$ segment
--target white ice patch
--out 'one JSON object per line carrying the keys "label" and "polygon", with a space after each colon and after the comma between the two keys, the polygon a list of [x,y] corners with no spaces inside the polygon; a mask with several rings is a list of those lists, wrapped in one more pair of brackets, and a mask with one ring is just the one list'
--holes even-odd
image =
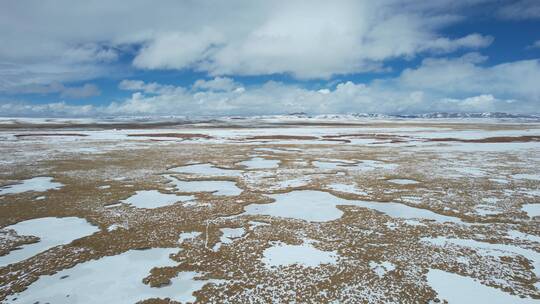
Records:
{"label": "white ice patch", "polygon": [[408,220],[404,220],[404,223],[410,226],[428,226],[416,220],[406,219]]}
{"label": "white ice patch", "polygon": [[448,301],[449,304],[460,303],[488,303],[492,304],[523,303],[538,303],[538,300],[527,298],[522,298],[503,292],[502,290],[487,286],[482,284],[475,279],[436,269],[429,269],[427,276],[428,283],[437,293],[439,299]]}
{"label": "white ice patch", "polygon": [[503,184],[507,184],[510,182],[506,179],[498,178],[490,178],[489,180],[497,183]]}
{"label": "white ice patch", "polygon": [[276,201],[268,204],[251,204],[245,207],[246,214],[251,215],[267,215],[280,217],[293,218],[309,221],[322,222],[334,220],[338,219],[342,216],[343,212],[335,207],[339,205],[350,205],[372,209],[376,210],[392,217],[409,219],[414,218],[433,220],[440,223],[449,222],[463,224],[459,218],[442,215],[425,209],[417,208],[412,207],[398,203],[385,203],[355,200],[347,200],[339,198],[326,192],[309,190],[301,190],[280,194],[276,194],[268,195]]}
{"label": "white ice patch", "polygon": [[526,212],[529,217],[533,217],[540,216],[540,203],[534,203],[532,204],[525,204],[522,206],[522,210]]}
{"label": "white ice patch", "polygon": [[352,184],[344,184],[334,183],[334,184],[327,185],[328,189],[340,192],[349,193],[359,195],[368,195],[368,193],[364,191],[358,189],[356,185]]}
{"label": "white ice patch", "polygon": [[249,226],[249,229],[252,230],[256,229],[257,227],[264,226],[270,226],[270,224],[265,222],[255,221],[250,221],[248,222]]}
{"label": "white ice patch", "polygon": [[177,173],[181,173],[198,175],[209,176],[240,176],[243,172],[239,170],[219,168],[212,164],[205,163],[203,164],[198,164],[182,166],[177,167],[169,169],[169,171]]}
{"label": "white ice patch", "polygon": [[308,176],[280,181],[274,185],[270,187],[270,190],[281,189],[291,188],[300,187],[308,185],[311,181],[311,178]]}
{"label": "white ice patch", "polygon": [[30,179],[24,180],[19,183],[0,187],[0,195],[15,194],[31,191],[38,192],[44,192],[50,190],[54,190],[62,188],[64,185],[58,182],[53,182],[53,177],[35,177]]}
{"label": "white ice patch", "polygon": [[90,224],[85,219],[74,217],[54,218],[56,217],[47,217],[24,221],[4,228],[5,229],[12,229],[16,231],[18,235],[29,235],[39,237],[41,241],[31,244],[23,245],[21,249],[13,250],[6,255],[0,257],[0,267],[10,264],[16,263],[27,259],[39,253],[56,246],[69,243],[76,239],[93,234],[99,230],[97,227]]}
{"label": "white ice patch", "polygon": [[169,176],[169,180],[173,183],[177,191],[182,192],[192,193],[203,192],[209,192],[215,195],[228,196],[236,196],[241,194],[243,190],[236,186],[236,183],[231,181],[206,181],[208,180],[200,181],[183,181],[173,178]]}
{"label": "white ice patch", "polygon": [[383,170],[393,170],[397,168],[398,166],[397,164],[387,163],[381,161],[373,160],[362,160],[361,162],[355,165],[355,168],[361,171]]}
{"label": "white ice patch", "polygon": [[389,179],[388,182],[395,184],[403,185],[407,185],[418,184],[419,182],[414,180],[408,179]]}
{"label": "white ice patch", "polygon": [[168,298],[185,303],[196,301],[193,292],[199,290],[208,283],[221,283],[217,280],[204,281],[195,279],[199,274],[195,272],[182,272],[176,277],[171,279],[172,284],[158,288],[154,288],[144,284],[141,280],[149,275],[150,270],[155,267],[162,267],[175,266],[176,262],[170,259],[169,255],[177,252],[179,248],[154,248],[146,250],[131,250],[116,256],[109,256],[79,264],[72,268],[64,270],[49,276],[42,276],[25,290],[18,294],[13,295],[7,298],[10,303],[102,303],[133,303],[150,298]]}
{"label": "white ice patch", "polygon": [[181,243],[185,242],[184,241],[196,238],[201,235],[201,232],[196,231],[192,231],[190,232],[184,232],[180,233],[178,242]]}
{"label": "white ice patch", "polygon": [[184,202],[192,200],[195,198],[192,196],[182,196],[174,194],[168,194],[162,193],[156,190],[141,190],[143,191],[138,191],[133,195],[126,199],[121,201],[122,202],[133,206],[137,208],[141,208],[150,209],[162,207],[170,205],[180,201]]}
{"label": "white ice patch", "polygon": [[[462,176],[481,177],[485,175],[485,171],[479,168],[472,167],[468,166],[463,166],[465,167],[461,167],[451,168],[450,171],[454,171],[460,173],[457,175],[458,177]],[[449,174],[450,176],[454,176],[455,175]]]}
{"label": "white ice patch", "polygon": [[222,234],[220,238],[220,242],[216,243],[213,248],[214,251],[218,251],[220,247],[224,244],[229,244],[233,242],[237,239],[241,237],[245,234],[245,229],[243,228],[221,228],[220,230]]}
{"label": "white ice patch", "polygon": [[220,239],[222,243],[230,243],[234,241],[234,239],[242,237],[245,233],[245,229],[243,228],[222,228],[219,230],[223,233]]}
{"label": "white ice patch", "polygon": [[540,174],[516,174],[511,176],[515,179],[522,179],[529,180],[540,181]]}
{"label": "white ice patch", "polygon": [[291,148],[278,148],[280,149],[274,148],[269,148],[263,147],[265,148],[255,148],[254,151],[266,152],[277,153],[285,153],[298,152],[302,151],[301,149]]}
{"label": "white ice patch", "polygon": [[108,189],[112,187],[109,185],[101,185],[103,186],[99,186],[96,188],[101,189]]}
{"label": "white ice patch", "polygon": [[249,169],[269,169],[278,168],[279,166],[280,160],[267,159],[260,157],[255,157],[251,159],[237,163],[246,167]]}
{"label": "white ice patch", "polygon": [[540,277],[540,253],[530,249],[522,248],[518,246],[502,244],[495,244],[468,239],[458,239],[442,237],[438,237],[434,238],[422,238],[422,241],[430,243],[437,246],[456,245],[456,246],[467,247],[477,249],[479,254],[483,255],[499,257],[503,256],[520,255],[531,261],[534,268],[534,272],[539,279]]}
{"label": "white ice patch", "polygon": [[335,207],[339,204],[351,204],[350,202],[336,197],[326,192],[306,190],[294,191],[288,193],[269,195],[275,202],[267,204],[251,204],[245,207],[246,214],[251,215],[267,215],[281,217],[294,218],[309,221],[323,222],[338,219],[342,216],[343,212]]}
{"label": "white ice patch", "polygon": [[273,267],[288,266],[296,264],[308,267],[316,267],[322,264],[335,264],[337,261],[338,255],[336,251],[324,251],[317,249],[309,242],[305,242],[301,245],[292,245],[281,243],[274,244],[273,246],[266,249],[263,253],[262,261],[268,268]]}
{"label": "white ice patch", "polygon": [[488,198],[483,198],[482,201],[489,204],[496,204],[499,200],[499,198],[495,197],[486,197]]}
{"label": "white ice patch", "polygon": [[126,226],[117,224],[114,224],[110,225],[107,229],[108,232],[110,232],[120,229],[125,229],[125,227]]}
{"label": "white ice patch", "polygon": [[104,208],[108,208],[106,209],[118,207],[122,206],[122,203],[115,203],[117,204],[112,204],[104,206]]}
{"label": "white ice patch", "polygon": [[385,261],[384,262],[380,262],[370,261],[369,264],[370,268],[375,272],[380,279],[388,273],[396,269],[395,265],[393,263]]}

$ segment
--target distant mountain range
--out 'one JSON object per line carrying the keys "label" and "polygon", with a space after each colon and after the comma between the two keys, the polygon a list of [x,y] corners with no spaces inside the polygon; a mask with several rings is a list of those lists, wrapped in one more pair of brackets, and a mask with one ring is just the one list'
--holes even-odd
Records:
{"label": "distant mountain range", "polygon": [[27,125],[68,126],[94,125],[117,127],[132,127],[135,125],[154,125],[159,126],[198,123],[217,123],[234,124],[240,121],[254,123],[258,121],[269,123],[295,123],[304,121],[307,123],[343,123],[373,119],[399,120],[418,119],[447,119],[451,120],[470,119],[487,119],[506,121],[534,122],[536,123],[540,122],[540,114],[515,114],[499,112],[471,113],[461,113],[433,112],[435,113],[413,114],[387,114],[365,113],[333,114],[323,114],[313,115],[305,113],[294,113],[279,115],[235,116],[207,116],[203,117],[171,116],[141,116],[78,118],[62,118],[58,117],[54,118],[20,117],[0,117],[0,129],[4,128],[23,127]]}
{"label": "distant mountain range", "polygon": [[480,119],[484,118],[499,119],[521,119],[540,120],[540,115],[536,114],[516,114],[500,112],[467,113],[436,112],[431,113],[415,114],[388,114],[366,113],[334,114],[311,115],[304,113],[292,113],[285,115],[256,116],[250,118],[296,118],[300,119],[304,118],[309,119],[330,119],[334,120],[345,119],[376,118],[385,119],[383,118],[392,119],[460,119],[471,118]]}

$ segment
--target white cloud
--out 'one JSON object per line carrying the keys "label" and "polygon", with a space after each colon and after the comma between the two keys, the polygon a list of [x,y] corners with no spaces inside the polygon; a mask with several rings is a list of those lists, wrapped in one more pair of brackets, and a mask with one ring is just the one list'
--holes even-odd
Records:
{"label": "white cloud", "polygon": [[494,38],[490,36],[484,36],[478,33],[474,33],[468,35],[464,37],[453,40],[444,37],[438,38],[434,40],[429,43],[427,43],[426,48],[434,51],[445,52],[451,52],[461,48],[470,49],[476,49],[486,47],[490,45],[493,42]]}
{"label": "white cloud", "polygon": [[133,62],[134,66],[141,68],[152,69],[183,69],[195,67],[198,62],[205,59],[211,50],[211,46],[220,42],[220,34],[212,30],[204,30],[194,33],[173,32],[158,35],[146,44],[139,52]]}
{"label": "white cloud", "polygon": [[[483,67],[484,57],[474,53],[456,58],[425,59],[416,69],[408,69],[395,78],[377,80],[367,84],[348,81],[339,83],[334,88],[308,89],[296,85],[270,81],[260,85],[254,85],[232,89],[238,84],[232,80],[215,79],[207,81],[197,81],[191,87],[179,87],[133,80],[121,82],[120,87],[134,91],[131,97],[119,102],[114,102],[107,106],[82,109],[73,108],[73,113],[85,113],[89,115],[183,115],[189,116],[282,114],[296,112],[305,112],[314,114],[363,112],[397,114],[405,114],[443,111],[448,112],[488,112],[497,111],[517,113],[538,113],[540,108],[540,90],[537,86],[535,80],[540,78],[540,65],[538,61],[530,60],[512,62],[489,67]],[[33,113],[51,111],[61,112],[70,111],[66,105],[50,107],[39,106],[27,112]],[[221,82],[235,84],[230,86],[220,86],[218,90],[213,85]],[[21,108],[13,106],[12,110]]]}
{"label": "white cloud", "polygon": [[[0,90],[6,91],[15,86],[35,83],[44,84],[55,82],[82,81],[102,76],[108,76],[119,72],[112,64],[124,53],[134,55],[133,67],[145,69],[194,69],[214,76],[289,73],[298,78],[327,78],[333,75],[384,69],[385,60],[402,57],[412,57],[425,52],[443,53],[465,48],[475,49],[489,45],[493,38],[480,34],[471,34],[453,39],[439,33],[441,28],[461,20],[459,12],[479,1],[432,1],[422,4],[404,0],[362,1],[351,0],[323,1],[282,0],[274,1],[171,1],[163,1],[158,5],[150,1],[132,0],[127,8],[125,4],[101,0],[89,2],[81,5],[68,0],[61,0],[54,3],[40,1],[22,2],[18,1],[6,2],[0,5],[0,38],[3,43],[0,49]],[[33,31],[26,30],[30,24]]]}
{"label": "white cloud", "polygon": [[540,99],[540,87],[537,80],[540,79],[540,60],[524,60],[501,64],[490,67],[485,67],[479,64],[482,57],[473,53],[459,58],[451,59],[444,58],[434,59],[425,59],[417,69],[406,69],[396,81],[398,86],[403,88],[429,90],[439,94],[449,96],[457,94],[493,94],[507,98],[518,98],[538,103]]}
{"label": "white cloud", "polygon": [[517,1],[511,1],[507,4],[504,5],[499,8],[498,13],[502,18],[518,20],[523,19],[536,19],[540,18],[540,2],[536,0],[519,0]]}
{"label": "white cloud", "polygon": [[[122,115],[127,114],[261,114],[305,111],[314,113],[365,112],[404,113],[409,112],[482,110],[539,111],[540,90],[536,83],[540,76],[539,60],[525,60],[487,66],[479,54],[473,53],[457,58],[441,57],[458,50],[476,50],[489,46],[494,38],[484,33],[467,33],[460,37],[450,37],[442,33],[446,27],[464,20],[463,14],[467,9],[492,0],[453,1],[449,0],[419,1],[397,0],[370,1],[366,0],[310,1],[295,0],[259,1],[229,0],[186,1],[164,0],[158,5],[146,0],[132,0],[126,10],[125,3],[97,0],[80,5],[68,0],[57,0],[53,10],[50,2],[31,0],[0,3],[0,93],[34,92],[43,94],[58,93],[61,98],[79,98],[99,94],[99,89],[90,83],[79,87],[63,86],[73,81],[84,83],[98,77],[122,76],[122,69],[155,69],[192,70],[203,73],[203,78],[186,87],[127,79],[119,83],[119,89],[133,92],[131,97],[103,107],[77,106],[61,103],[34,106],[18,102],[5,102],[0,105],[7,114],[25,110],[31,113],[49,113],[81,115],[100,114]],[[334,83],[336,75],[372,71],[386,71],[386,61],[398,58],[410,59],[419,56],[440,56],[426,59],[417,67],[408,68],[395,78],[377,80],[366,84],[341,81]],[[328,88],[307,89],[299,85],[274,82],[247,86],[236,81],[238,75],[272,75],[277,73],[287,73],[299,79],[329,79]],[[501,7],[495,9],[503,18],[519,19],[536,18],[538,9],[537,1],[529,0],[494,2]],[[127,56],[133,56],[132,67],[122,66]]]}
{"label": "white cloud", "polygon": [[140,80],[122,80],[119,84],[119,89],[129,91],[140,91],[149,94],[159,94],[163,95],[168,94],[168,95],[175,94],[180,94],[184,92],[184,88],[176,86],[170,85],[165,85],[154,82],[150,83],[146,83]]}
{"label": "white cloud", "polygon": [[224,77],[215,77],[214,79],[208,80],[200,79],[196,81],[193,85],[193,89],[201,89],[219,91],[229,91],[241,87],[241,85],[235,82],[232,78]]}
{"label": "white cloud", "polygon": [[93,105],[70,105],[62,102],[43,104],[31,104],[20,102],[9,102],[7,103],[0,103],[0,112],[4,115],[11,115],[32,117],[33,116],[51,116],[72,117],[96,115],[98,113]]}
{"label": "white cloud", "polygon": [[535,49],[540,49],[540,40],[537,40],[531,44],[528,48]]}

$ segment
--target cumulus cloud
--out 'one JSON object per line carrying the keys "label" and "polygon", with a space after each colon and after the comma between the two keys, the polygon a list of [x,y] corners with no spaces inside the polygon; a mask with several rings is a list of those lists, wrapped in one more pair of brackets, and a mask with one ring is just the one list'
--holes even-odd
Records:
{"label": "cumulus cloud", "polygon": [[[384,61],[395,58],[409,57],[428,52],[444,53],[462,49],[475,49],[488,46],[493,38],[481,33],[472,33],[461,37],[451,38],[439,33],[441,28],[461,20],[460,11],[479,1],[432,1],[428,4],[414,3],[405,0],[359,1],[348,0],[326,1],[279,0],[275,1],[162,1],[157,7],[152,1],[132,0],[127,11],[124,4],[101,0],[80,5],[68,0],[54,2],[61,10],[51,9],[51,3],[40,1],[3,3],[0,12],[0,36],[4,42],[0,51],[0,61],[9,65],[0,65],[0,74],[6,83],[5,88],[28,83],[28,75],[37,83],[79,81],[115,73],[111,66],[124,52],[133,57],[133,67],[144,69],[185,69],[201,71],[214,76],[288,73],[299,78],[326,78],[336,75],[384,69]],[[28,24],[32,24],[32,31],[26,30]]]}
{"label": "cumulus cloud", "polygon": [[152,69],[184,69],[197,66],[198,62],[205,59],[211,51],[211,46],[220,42],[220,34],[211,30],[203,30],[195,33],[189,33],[177,32],[160,34],[146,44],[138,53],[133,62],[134,66],[141,68]]}
{"label": "cumulus cloud", "polygon": [[464,37],[453,40],[444,37],[436,39],[426,44],[426,48],[434,51],[443,52],[450,52],[454,51],[458,49],[476,49],[486,47],[490,45],[493,42],[494,38],[490,36],[485,36],[477,33],[473,33],[468,35]]}
{"label": "cumulus cloud", "polygon": [[501,64],[489,67],[485,67],[479,64],[485,58],[477,54],[473,53],[457,58],[451,59],[447,58],[425,59],[417,69],[405,69],[399,78],[395,80],[398,86],[403,88],[429,90],[438,94],[448,96],[452,94],[494,94],[508,98],[518,98],[538,103],[540,99],[540,87],[537,82],[540,77],[540,60],[524,60]]}
{"label": "cumulus cloud", "polygon": [[1,103],[0,101],[0,112],[4,115],[25,116],[29,117],[38,116],[46,116],[50,117],[54,116],[63,117],[76,117],[97,115],[98,112],[93,105],[70,105],[62,102],[43,104],[32,104],[21,102],[9,102]]}
{"label": "cumulus cloud", "polygon": [[167,95],[175,94],[179,94],[183,93],[184,89],[185,88],[171,85],[165,85],[154,82],[150,83],[146,83],[140,80],[122,80],[119,84],[119,89],[129,91],[140,91],[149,94],[162,94],[160,95],[169,94]]}
{"label": "cumulus cloud", "polygon": [[540,40],[537,40],[534,42],[529,46],[528,47],[528,48],[533,49],[540,49]]}
{"label": "cumulus cloud", "polygon": [[[241,115],[291,112],[330,113],[361,112],[403,113],[439,111],[538,111],[540,94],[536,81],[540,76],[539,60],[523,60],[488,66],[480,53],[470,53],[457,58],[452,52],[472,52],[490,46],[494,39],[489,33],[465,33],[461,36],[445,35],[446,28],[464,20],[466,12],[477,5],[493,2],[498,16],[510,19],[529,19],[538,17],[537,1],[476,0],[458,1],[445,0],[423,1],[393,0],[369,1],[365,0],[311,1],[294,0],[260,1],[229,0],[184,1],[164,0],[157,5],[146,0],[132,0],[127,10],[124,3],[99,0],[80,5],[68,0],[57,0],[53,10],[50,2],[31,0],[2,2],[0,12],[0,37],[3,43],[0,53],[0,93],[56,93],[61,98],[80,98],[98,95],[100,89],[90,83],[77,87],[62,84],[90,82],[98,77],[124,77],[121,70],[184,70],[201,73],[201,79],[185,86],[129,79],[119,82],[118,89],[131,92],[131,97],[103,106],[75,106],[60,102],[46,105],[33,105],[22,102],[1,102],[3,113],[55,113],[59,115],[117,115],[134,114]],[[405,69],[398,76],[362,83],[335,80],[347,78],[346,74],[388,71],[387,61],[397,59],[411,59],[419,56],[426,57],[419,65]],[[244,75],[268,75],[273,78],[274,74],[286,74],[296,79],[288,83],[268,82],[261,84],[242,84],[235,80]],[[329,83],[312,89],[306,88],[306,79]]]}
{"label": "cumulus cloud", "polygon": [[[243,86],[232,79],[219,78],[195,81],[193,85],[185,87],[148,83],[138,80],[125,80],[120,83],[120,87],[134,92],[130,97],[105,106],[80,109],[70,108],[66,105],[48,107],[41,105],[29,111],[30,113],[73,110],[74,115],[177,115],[198,116],[283,114],[294,112],[305,112],[314,114],[368,112],[394,114],[408,114],[444,111],[449,112],[486,112],[499,111],[517,113],[538,113],[540,106],[540,90],[536,84],[536,79],[540,79],[540,63],[536,60],[523,60],[487,67],[482,64],[486,58],[476,53],[471,53],[457,58],[438,58],[426,59],[417,68],[405,70],[395,78],[375,80],[369,83],[341,82],[331,87],[308,89],[300,85],[269,81],[260,85]],[[22,109],[27,109],[20,106],[4,106],[3,111]]]}
{"label": "cumulus cloud", "polygon": [[232,78],[224,77],[215,77],[214,79],[208,80],[200,79],[196,81],[193,85],[193,89],[201,89],[219,91],[229,91],[234,89],[241,88],[241,85],[235,82]]}

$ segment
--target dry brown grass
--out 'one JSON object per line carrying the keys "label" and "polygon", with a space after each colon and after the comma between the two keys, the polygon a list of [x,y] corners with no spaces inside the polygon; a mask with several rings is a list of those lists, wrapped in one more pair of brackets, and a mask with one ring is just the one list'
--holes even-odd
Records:
{"label": "dry brown grass", "polygon": [[143,133],[139,134],[128,134],[128,136],[133,137],[158,137],[179,138],[186,139],[201,138],[208,139],[212,138],[211,136],[203,134],[178,133],[150,133],[144,134],[146,133]]}
{"label": "dry brown grass", "polygon": [[87,134],[73,133],[27,133],[23,134],[19,134],[13,135],[18,138],[31,137],[53,137],[58,136],[67,137],[71,136],[76,137],[84,137],[88,136]]}

